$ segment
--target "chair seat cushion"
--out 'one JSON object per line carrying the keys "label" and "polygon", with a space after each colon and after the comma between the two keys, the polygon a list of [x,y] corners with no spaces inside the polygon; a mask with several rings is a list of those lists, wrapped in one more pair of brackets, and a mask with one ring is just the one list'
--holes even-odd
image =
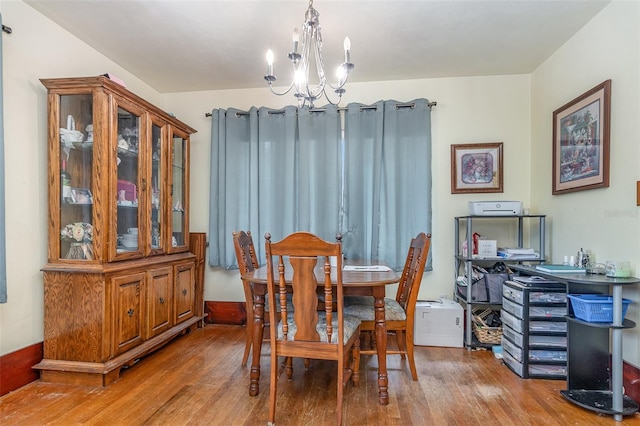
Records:
{"label": "chair seat cushion", "polygon": [[[344,311],[345,315],[352,315],[359,318],[363,321],[375,321],[374,306],[374,298],[370,296],[344,296]],[[385,317],[387,321],[402,321],[406,320],[406,312],[395,299],[389,298],[385,298]]]}
{"label": "chair seat cushion", "polygon": [[[344,344],[346,344],[360,325],[361,321],[358,317],[344,314]],[[318,312],[318,322],[316,326],[316,329],[320,336],[320,340],[323,342],[327,342],[327,333],[326,312]],[[288,329],[287,340],[294,341],[297,328],[292,314],[288,314]],[[332,316],[333,331],[331,343],[337,343],[338,335],[338,322],[337,313]],[[277,332],[277,338],[283,341],[282,321],[279,321]]]}

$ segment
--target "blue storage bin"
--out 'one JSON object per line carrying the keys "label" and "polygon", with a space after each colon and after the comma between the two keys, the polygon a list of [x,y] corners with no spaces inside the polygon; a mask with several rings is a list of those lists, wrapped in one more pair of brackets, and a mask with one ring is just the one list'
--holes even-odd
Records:
{"label": "blue storage bin", "polygon": [[[588,322],[609,323],[613,322],[613,297],[611,296],[596,294],[568,294],[567,296],[570,300],[575,316],[580,319]],[[631,300],[626,299],[622,299],[622,318],[624,319]]]}

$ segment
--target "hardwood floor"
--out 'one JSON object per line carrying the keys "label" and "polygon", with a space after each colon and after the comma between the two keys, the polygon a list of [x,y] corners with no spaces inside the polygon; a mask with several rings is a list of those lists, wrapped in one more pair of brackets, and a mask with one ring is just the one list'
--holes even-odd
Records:
{"label": "hardwood floor", "polygon": [[[265,425],[268,417],[269,356],[262,356],[261,393],[256,397],[248,397],[249,367],[240,366],[244,347],[244,327],[228,325],[209,325],[181,337],[122,372],[120,380],[105,388],[53,384],[36,381],[0,398],[0,425]],[[417,347],[416,354],[419,382],[412,381],[408,367],[398,356],[388,357],[390,404],[382,407],[377,403],[376,358],[367,356],[362,359],[360,388],[347,387],[344,398],[344,421],[347,425],[640,425],[640,415],[628,416],[618,423],[611,416],[599,415],[566,402],[558,392],[566,387],[563,380],[521,380],[488,351],[469,351],[465,349],[430,347]],[[288,382],[284,373],[279,383],[276,419],[278,425],[333,425],[335,420],[335,364],[315,360],[306,372],[302,360],[295,360],[293,381]]]}

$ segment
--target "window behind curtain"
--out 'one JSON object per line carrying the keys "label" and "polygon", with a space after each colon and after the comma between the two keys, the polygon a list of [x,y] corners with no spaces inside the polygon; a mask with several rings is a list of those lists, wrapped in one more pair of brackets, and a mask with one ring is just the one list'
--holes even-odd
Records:
{"label": "window behind curtain", "polygon": [[[6,257],[5,228],[5,172],[4,149],[3,99],[2,58],[2,37],[0,37],[0,180],[0,267],[0,303],[6,303],[7,301]],[[0,29],[2,26],[2,16],[0,12]]]}
{"label": "window behind curtain", "polygon": [[[431,163],[430,106],[425,98],[405,104],[392,101],[379,102],[372,106],[351,104],[341,112],[333,105],[316,110],[288,108],[278,111],[261,108],[243,112],[232,110],[214,110],[212,116],[210,251],[209,265],[230,268],[237,267],[231,237],[233,230],[248,230],[252,232],[259,259],[263,262],[263,234],[268,231],[276,241],[295,231],[306,230],[332,241],[338,232],[342,234],[346,258],[382,260],[397,270],[403,268],[409,241],[420,232],[431,232]],[[341,137],[340,113],[344,118],[344,141]]]}

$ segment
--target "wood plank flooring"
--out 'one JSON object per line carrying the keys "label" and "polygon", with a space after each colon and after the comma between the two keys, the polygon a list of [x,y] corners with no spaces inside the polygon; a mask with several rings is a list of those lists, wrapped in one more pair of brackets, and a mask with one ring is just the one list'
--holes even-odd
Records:
{"label": "wood plank flooring", "polygon": [[[270,356],[262,355],[261,393],[255,397],[248,397],[249,367],[240,366],[244,345],[244,327],[228,325],[208,325],[181,337],[122,372],[120,380],[105,388],[101,388],[34,382],[0,398],[0,425],[266,425],[268,417]],[[387,407],[377,404],[376,358],[367,356],[362,358],[360,387],[355,388],[350,384],[344,392],[344,425],[609,425],[640,425],[640,415],[628,416],[618,423],[612,417],[587,411],[565,401],[558,392],[565,388],[565,381],[547,380],[523,380],[514,374],[488,351],[469,351],[465,349],[430,347],[416,347],[416,360],[420,381],[412,382],[408,366],[396,355],[388,359],[390,402]],[[302,360],[295,360],[293,381],[287,381],[284,373],[279,383],[276,423],[280,425],[332,425],[335,421],[335,363],[314,360],[306,372]],[[262,352],[268,352],[268,344]]]}

